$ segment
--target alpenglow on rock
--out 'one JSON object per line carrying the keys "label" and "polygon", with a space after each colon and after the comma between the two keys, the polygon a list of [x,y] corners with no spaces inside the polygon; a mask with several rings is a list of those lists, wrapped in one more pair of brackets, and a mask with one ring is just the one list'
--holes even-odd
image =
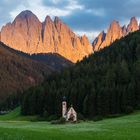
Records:
{"label": "alpenglow on rock", "polygon": [[29,54],[46,53],[57,53],[64,57],[73,62],[77,62],[78,60],[82,60],[83,58],[84,57],[92,53],[93,51],[92,47],[89,42],[86,36],[80,37],[75,34],[70,28],[57,17],[55,17],[54,22],[48,15],[46,18],[44,22],[42,24],[39,20],[36,15],[35,15],[30,11],[26,10],[26,11],[21,12],[15,19],[12,23],[9,23],[2,27],[1,32],[1,41],[12,48]]}
{"label": "alpenglow on rock", "polygon": [[134,17],[132,17],[130,21],[130,22],[126,28],[126,26],[125,24],[122,28],[119,23],[120,22],[114,21],[112,22],[107,32],[108,33],[104,33],[104,31],[99,34],[97,38],[96,38],[92,44],[94,52],[95,51],[99,51],[99,50],[104,48],[104,47],[108,46],[116,40],[121,38],[122,37],[123,37],[132,32],[139,30],[139,27],[137,19]]}

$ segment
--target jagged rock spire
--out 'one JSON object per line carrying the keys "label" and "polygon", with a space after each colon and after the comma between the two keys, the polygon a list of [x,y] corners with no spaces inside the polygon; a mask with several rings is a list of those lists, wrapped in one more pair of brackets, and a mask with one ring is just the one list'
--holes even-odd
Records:
{"label": "jagged rock spire", "polygon": [[140,29],[138,23],[137,19],[134,17],[132,17],[130,21],[130,22],[126,28],[126,26],[125,24],[122,28],[119,23],[120,22],[115,21],[115,20],[111,23],[109,28],[106,34],[104,36],[102,32],[98,35],[98,36],[93,42],[92,47],[93,45],[93,50],[96,51],[98,51],[103,48],[110,45],[112,43],[117,39],[121,39],[119,38],[126,36],[128,33],[136,31]]}

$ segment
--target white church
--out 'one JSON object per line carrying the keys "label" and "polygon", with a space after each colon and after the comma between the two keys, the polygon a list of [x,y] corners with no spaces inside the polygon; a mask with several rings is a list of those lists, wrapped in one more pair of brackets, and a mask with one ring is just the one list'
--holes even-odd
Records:
{"label": "white church", "polygon": [[62,117],[66,119],[66,121],[70,121],[75,122],[77,121],[77,114],[73,107],[71,105],[71,107],[67,109],[67,104],[66,99],[67,98],[63,97],[62,108]]}

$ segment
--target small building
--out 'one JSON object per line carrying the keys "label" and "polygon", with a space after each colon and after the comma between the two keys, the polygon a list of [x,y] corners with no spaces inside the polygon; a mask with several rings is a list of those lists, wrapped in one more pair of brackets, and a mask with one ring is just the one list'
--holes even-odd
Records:
{"label": "small building", "polygon": [[65,96],[63,99],[62,106],[62,117],[66,119],[66,121],[70,121],[74,122],[77,121],[77,114],[72,105],[67,111],[67,104]]}

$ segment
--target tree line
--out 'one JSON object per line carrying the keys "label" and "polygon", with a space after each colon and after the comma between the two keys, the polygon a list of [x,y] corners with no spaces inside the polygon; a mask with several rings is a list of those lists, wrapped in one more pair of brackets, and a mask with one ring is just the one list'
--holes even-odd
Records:
{"label": "tree line", "polygon": [[55,73],[48,77],[43,84],[33,88],[31,88],[25,92],[22,101],[21,108],[22,114],[27,115],[33,115],[37,114],[42,115],[47,112],[48,116],[53,115],[61,116],[61,107],[62,97],[66,95],[68,105],[73,105],[76,111],[82,115],[87,118],[92,118],[96,116],[104,116],[111,115],[115,114],[128,113],[136,109],[140,109],[140,31],[137,32],[129,34],[129,35],[119,40],[117,40],[111,45],[83,59],[83,61],[79,62],[73,67],[67,68],[58,73]]}

